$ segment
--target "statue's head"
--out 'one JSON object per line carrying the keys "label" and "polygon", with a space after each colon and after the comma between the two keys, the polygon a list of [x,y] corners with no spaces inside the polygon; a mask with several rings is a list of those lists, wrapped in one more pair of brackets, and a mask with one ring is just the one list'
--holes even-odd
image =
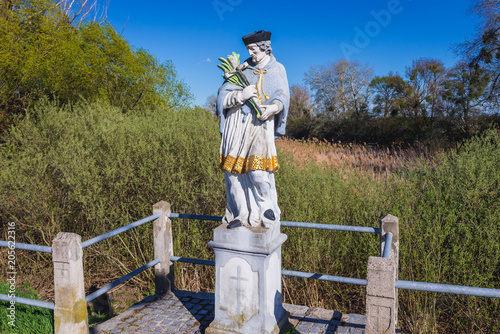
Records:
{"label": "statue's head", "polygon": [[266,55],[270,55],[272,51],[270,37],[271,39],[271,32],[267,32],[263,30],[246,35],[242,39],[251,57],[253,62],[256,63],[260,62]]}

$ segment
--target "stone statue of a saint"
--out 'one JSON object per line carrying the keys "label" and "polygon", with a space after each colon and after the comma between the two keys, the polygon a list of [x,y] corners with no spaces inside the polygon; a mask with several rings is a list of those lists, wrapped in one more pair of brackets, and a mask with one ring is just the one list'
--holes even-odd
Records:
{"label": "stone statue of a saint", "polygon": [[[249,84],[244,89],[227,81],[219,88],[217,99],[217,113],[220,118],[220,130],[222,138],[220,150],[220,167],[224,171],[227,197],[227,205],[223,223],[227,223],[229,229],[244,226],[260,226],[271,227],[280,221],[280,210],[278,206],[274,174],[279,168],[274,139],[284,135],[289,105],[289,88],[285,69],[271,53],[271,33],[262,30],[247,35],[242,38],[250,56],[240,67]],[[256,110],[252,105],[251,100],[258,103],[261,115],[257,116]]]}

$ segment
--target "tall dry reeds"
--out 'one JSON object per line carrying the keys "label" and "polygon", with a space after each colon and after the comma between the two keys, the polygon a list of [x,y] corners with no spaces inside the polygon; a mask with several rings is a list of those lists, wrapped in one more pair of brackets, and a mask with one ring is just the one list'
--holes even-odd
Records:
{"label": "tall dry reeds", "polygon": [[335,142],[321,141],[315,138],[310,140],[300,140],[284,137],[277,141],[278,148],[293,155],[292,163],[299,167],[303,167],[305,163],[312,162],[330,168],[350,168],[367,172],[372,172],[374,176],[380,177],[401,169],[404,166],[415,165],[424,159],[428,161],[444,150],[437,145],[432,147],[428,145],[416,144],[405,148],[399,145],[395,145],[390,147],[381,147],[376,145]]}

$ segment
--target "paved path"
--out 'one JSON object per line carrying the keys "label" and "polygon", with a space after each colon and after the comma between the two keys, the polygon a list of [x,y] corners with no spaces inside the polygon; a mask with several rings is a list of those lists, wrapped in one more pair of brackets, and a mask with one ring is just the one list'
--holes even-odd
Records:
{"label": "paved path", "polygon": [[[201,292],[197,293],[179,290],[162,296],[149,296],[142,301],[132,306],[121,314],[91,329],[91,334],[122,334],[129,333],[140,334],[145,333],[158,334],[169,333],[203,334],[206,328],[214,318],[214,294]],[[294,326],[297,333],[332,334],[364,334],[365,316],[353,314],[342,315],[341,312],[295,305],[283,304],[284,308],[291,313],[290,321]]]}

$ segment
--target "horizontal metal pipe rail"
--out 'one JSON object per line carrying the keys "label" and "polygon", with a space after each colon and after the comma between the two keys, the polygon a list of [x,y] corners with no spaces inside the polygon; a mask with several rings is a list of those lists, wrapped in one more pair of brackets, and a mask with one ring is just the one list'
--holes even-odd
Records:
{"label": "horizontal metal pipe rail", "polygon": [[383,252],[382,257],[385,258],[390,258],[390,253],[392,245],[393,235],[391,232],[388,232],[385,236],[385,243]]}
{"label": "horizontal metal pipe rail", "polygon": [[28,250],[32,251],[48,253],[52,253],[52,247],[39,245],[27,244],[9,241],[0,241],[0,247],[6,247],[10,248],[12,243],[13,245],[14,243],[14,247],[17,251],[17,249]]}
{"label": "horizontal metal pipe rail", "polygon": [[[366,285],[368,280],[362,279],[350,278],[335,276],[304,272],[287,270],[281,270],[282,275],[290,276],[308,278],[329,281],[354,284],[361,285]],[[215,266],[215,262],[213,261],[173,256],[169,258],[173,262],[178,262],[187,263],[198,264],[202,265]]]}
{"label": "horizontal metal pipe rail", "polygon": [[211,266],[215,266],[215,261],[203,260],[199,259],[187,258],[183,257],[171,256],[170,259],[173,262],[189,263],[196,264]]}
{"label": "horizontal metal pipe rail", "polygon": [[[441,284],[422,282],[396,280],[396,288],[403,289],[426,291],[431,292],[449,293],[487,297],[500,298],[500,289],[494,289],[464,286]],[[281,270],[281,273],[286,276],[290,276],[314,279],[343,283],[367,286],[367,279],[362,279],[352,278],[304,272],[287,270]],[[215,262],[213,261],[181,257],[173,256],[169,259],[173,262],[178,262],[204,265],[215,266]]]}
{"label": "horizontal metal pipe rail", "polygon": [[496,289],[475,287],[464,286],[444,284],[400,280],[396,280],[395,287],[401,289],[424,291],[431,292],[448,293],[466,295],[483,297],[500,298],[500,289]]}
{"label": "horizontal metal pipe rail", "polygon": [[174,213],[170,213],[169,218],[191,219],[196,220],[201,220],[218,221],[222,221],[223,216],[216,216],[202,215],[188,214]]}
{"label": "horizontal metal pipe rail", "polygon": [[[500,298],[500,289],[494,289],[474,287],[431,283],[410,281],[396,280],[396,288],[403,289],[416,290],[432,292],[449,293],[466,295],[486,297]],[[298,277],[343,283],[367,286],[367,279],[362,279],[352,278],[304,272],[287,270],[281,270],[282,275],[289,276]],[[173,262],[178,262],[204,265],[215,266],[215,262],[213,261],[181,257],[173,256],[169,259]],[[392,244],[392,239],[388,244]]]}
{"label": "horizontal metal pipe rail", "polygon": [[138,268],[126,275],[116,280],[102,288],[92,293],[85,297],[85,300],[87,303],[97,298],[103,294],[107,292],[113,288],[121,284],[137,275],[151,267],[152,267],[160,262],[160,259],[156,259]]}
{"label": "horizontal metal pipe rail", "polygon": [[82,248],[85,248],[99,242],[122,233],[131,229],[139,226],[159,218],[160,214],[154,214],[150,216],[129,224],[95,237],[86,241],[82,242]]}
{"label": "horizontal metal pipe rail", "polygon": [[280,272],[284,275],[298,277],[315,279],[329,281],[342,283],[346,283],[367,286],[367,279],[359,279],[353,278],[343,277],[328,275],[313,273],[302,272],[298,271],[283,270]]}
{"label": "horizontal metal pipe rail", "polygon": [[[346,231],[368,233],[380,233],[380,228],[357,226],[337,225],[299,222],[281,221],[281,226],[288,227],[294,227],[314,229],[336,230],[341,231]],[[221,221],[223,217],[221,216],[198,215],[190,214],[170,213],[169,218],[189,219],[196,220]]]}
{"label": "horizontal metal pipe rail", "polygon": [[55,306],[55,304],[50,302],[48,302],[32,299],[22,297],[18,297],[10,298],[9,295],[1,294],[0,295],[0,300],[10,302],[13,298],[16,303],[27,305],[44,308],[47,309],[54,310]]}
{"label": "horizontal metal pipe rail", "polygon": [[380,233],[380,228],[357,226],[340,225],[326,224],[310,223],[302,222],[298,222],[282,221],[280,226],[289,227],[294,227],[314,229],[334,230],[341,231],[355,232],[368,233]]}

